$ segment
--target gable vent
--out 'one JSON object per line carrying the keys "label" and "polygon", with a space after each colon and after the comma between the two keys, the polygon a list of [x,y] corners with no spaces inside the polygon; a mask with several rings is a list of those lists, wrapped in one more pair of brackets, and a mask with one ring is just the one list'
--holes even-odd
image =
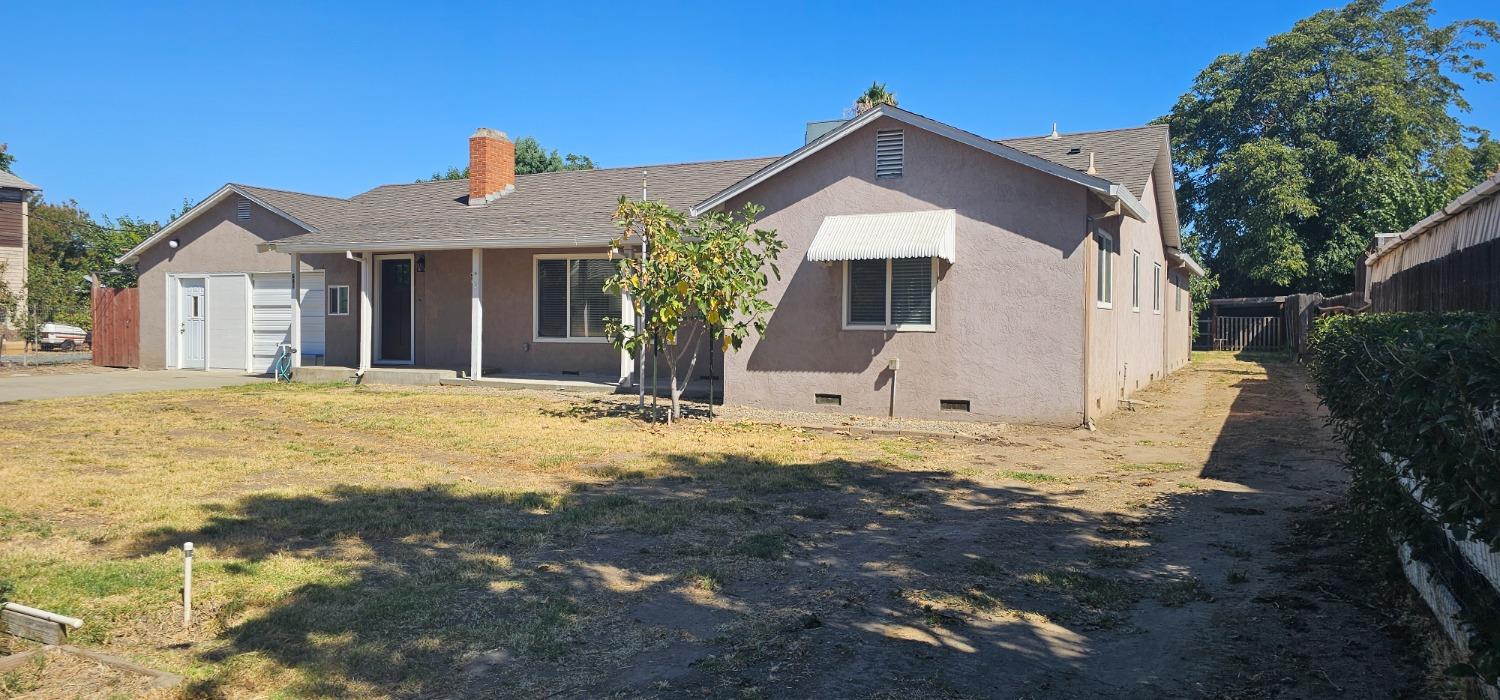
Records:
{"label": "gable vent", "polygon": [[876,133],[876,177],[881,179],[901,177],[903,173],[904,159],[904,130],[881,130]]}
{"label": "gable vent", "polygon": [[251,217],[251,203],[248,201],[240,201],[237,205],[237,219],[243,221],[248,221]]}

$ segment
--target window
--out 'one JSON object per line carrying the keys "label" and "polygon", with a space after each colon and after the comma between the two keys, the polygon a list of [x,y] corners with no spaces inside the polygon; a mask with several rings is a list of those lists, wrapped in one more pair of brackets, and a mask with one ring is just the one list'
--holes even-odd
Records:
{"label": "window", "polygon": [[873,260],[853,260],[846,263],[846,285],[845,328],[930,331],[934,329],[934,311],[936,258],[897,258]]}
{"label": "window", "polygon": [[537,257],[535,267],[535,339],[540,340],[594,342],[609,342],[604,332],[604,320],[608,318],[621,319],[621,295],[604,292],[604,281],[615,273],[615,263],[605,258],[551,258]]}
{"label": "window", "polygon": [[1180,275],[1177,275],[1174,284],[1174,303],[1175,311],[1182,311],[1182,280]]}
{"label": "window", "polygon": [[327,287],[328,315],[349,315],[349,297],[350,287],[346,285],[335,285]]}
{"label": "window", "polygon": [[898,178],[903,175],[904,165],[904,130],[881,130],[876,133],[876,175],[877,179]]}
{"label": "window", "polygon": [[1152,294],[1153,295],[1152,304],[1153,312],[1159,314],[1162,310],[1162,302],[1163,296],[1162,285],[1162,267],[1160,263],[1154,263]]}
{"label": "window", "polygon": [[1096,305],[1100,308],[1112,308],[1113,266],[1112,262],[1113,250],[1113,238],[1101,229],[1096,229],[1094,236],[1097,250],[1096,267]]}
{"label": "window", "polygon": [[1134,251],[1132,262],[1132,310],[1138,312],[1140,308],[1139,294],[1140,290],[1140,256],[1139,251]]}

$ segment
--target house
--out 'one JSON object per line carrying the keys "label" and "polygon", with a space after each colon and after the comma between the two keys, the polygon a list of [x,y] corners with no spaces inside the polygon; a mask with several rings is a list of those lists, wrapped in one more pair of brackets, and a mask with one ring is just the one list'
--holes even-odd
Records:
{"label": "house", "polygon": [[1500,309],[1500,172],[1499,171],[1402,233],[1376,234],[1358,275],[1358,308],[1367,302],[1371,311],[1467,311],[1494,312]]}
{"label": "house", "polygon": [[[29,234],[29,199],[32,193],[40,191],[38,187],[9,172],[0,170],[0,266],[0,282],[24,304],[27,278]],[[7,327],[13,326],[10,319],[4,317],[5,311],[0,309],[0,322]]]}
{"label": "house", "polygon": [[514,146],[503,133],[482,128],[469,138],[470,179],[382,186],[346,199],[229,184],[120,259],[137,267],[142,295],[141,354],[143,365],[266,371],[280,341],[301,349],[300,363],[340,366],[367,376],[385,366],[448,368],[476,377],[591,377],[627,387],[636,383],[637,366],[602,336],[605,317],[630,317],[628,303],[602,290],[616,231],[610,219],[619,197],[648,197],[696,213],[753,202],[764,207],[759,226],[776,229],[788,246],[767,296],[776,306],[764,335],[716,361],[726,402],[787,409],[1081,424],[1116,408],[1121,399],[1188,362],[1190,344],[1188,278],[1202,270],[1181,252],[1167,132],[1164,126],[993,141],[893,106],[879,106],[848,120],[809,126],[805,145],[780,157],[522,175],[514,173]]}

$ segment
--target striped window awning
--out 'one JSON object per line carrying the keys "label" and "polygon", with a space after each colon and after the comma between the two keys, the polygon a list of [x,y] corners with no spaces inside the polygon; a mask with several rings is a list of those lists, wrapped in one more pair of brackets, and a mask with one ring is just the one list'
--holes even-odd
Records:
{"label": "striped window awning", "polygon": [[951,263],[955,261],[956,235],[956,211],[951,210],[827,216],[820,226],[807,253],[808,261],[823,262],[894,258],[941,258]]}

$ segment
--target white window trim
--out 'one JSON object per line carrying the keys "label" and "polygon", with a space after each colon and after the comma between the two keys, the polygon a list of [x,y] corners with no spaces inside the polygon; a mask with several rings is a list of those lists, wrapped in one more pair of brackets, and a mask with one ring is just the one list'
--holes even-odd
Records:
{"label": "white window trim", "polygon": [[[1113,285],[1113,271],[1112,252],[1114,237],[1102,229],[1096,228],[1094,232],[1094,240],[1097,248],[1095,258],[1097,262],[1095,291],[1096,307],[1103,309],[1112,309]],[[1100,300],[1101,291],[1105,298]]]}
{"label": "white window trim", "polygon": [[[578,338],[568,337],[543,337],[539,335],[540,322],[539,295],[537,285],[538,261],[548,260],[607,259],[611,256],[607,252],[590,253],[534,254],[531,267],[532,275],[531,289],[533,301],[532,308],[532,318],[533,342],[543,343],[608,344],[612,341],[607,336]],[[571,285],[565,285],[566,294],[565,307],[571,316]],[[627,315],[628,297],[621,293],[622,319]],[[571,318],[565,321],[565,327],[571,332]]]}
{"label": "white window trim", "polygon": [[1163,301],[1164,297],[1162,283],[1162,264],[1153,262],[1153,313],[1158,314],[1162,314],[1164,305]]}
{"label": "white window trim", "polygon": [[328,316],[346,316],[350,315],[350,306],[349,301],[350,285],[325,285],[325,300],[330,301],[334,300],[336,296],[333,292],[333,290],[343,289],[343,311],[341,312],[330,310],[324,310]]}
{"label": "white window trim", "polygon": [[1132,300],[1131,311],[1138,313],[1140,310],[1139,300],[1140,294],[1140,251],[1133,251],[1132,266]]}
{"label": "white window trim", "polygon": [[932,257],[930,303],[932,324],[891,324],[892,269],[891,258],[884,259],[886,264],[885,293],[885,324],[851,324],[849,318],[850,297],[849,284],[849,261],[844,261],[841,299],[842,329],[848,331],[935,332],[937,315],[936,300],[936,293],[938,285],[938,258]]}

